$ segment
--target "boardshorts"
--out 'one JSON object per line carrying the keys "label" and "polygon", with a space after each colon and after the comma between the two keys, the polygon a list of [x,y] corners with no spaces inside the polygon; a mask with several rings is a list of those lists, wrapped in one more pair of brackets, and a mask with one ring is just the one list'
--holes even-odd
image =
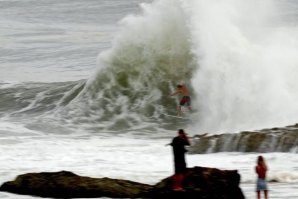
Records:
{"label": "boardshorts", "polygon": [[181,100],[180,101],[180,106],[187,105],[187,106],[191,106],[191,100],[189,96],[183,96]]}

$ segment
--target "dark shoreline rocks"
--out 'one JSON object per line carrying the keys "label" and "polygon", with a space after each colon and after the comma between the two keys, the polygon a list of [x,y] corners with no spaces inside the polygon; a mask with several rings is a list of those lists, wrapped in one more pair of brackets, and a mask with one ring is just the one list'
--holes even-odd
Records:
{"label": "dark shoreline rocks", "polygon": [[243,199],[245,198],[239,186],[240,180],[240,176],[236,170],[221,170],[213,168],[197,167],[192,168],[188,168],[185,177],[183,184],[184,186],[184,191],[176,192],[172,190],[172,180],[171,176],[164,179],[155,185],[151,185],[125,180],[106,178],[93,178],[80,176],[68,171],[53,172],[31,173],[20,175],[13,181],[6,182],[1,185],[0,190],[17,194],[28,195],[52,198],[96,198],[100,197],[119,198],[161,198],[159,199],[183,198],[192,199],[190,198],[219,199]]}
{"label": "dark shoreline rocks", "polygon": [[297,153],[298,139],[298,124],[290,126],[277,128],[266,129],[255,131],[245,131],[238,133],[208,134],[202,134],[194,136],[192,141],[192,145],[189,149],[189,153],[196,154],[214,153],[221,152],[255,152],[259,153],[272,152],[293,152]]}

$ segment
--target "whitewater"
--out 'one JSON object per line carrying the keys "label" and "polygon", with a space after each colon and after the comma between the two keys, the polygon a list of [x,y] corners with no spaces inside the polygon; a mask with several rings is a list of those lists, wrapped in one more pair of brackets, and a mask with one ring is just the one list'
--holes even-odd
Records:
{"label": "whitewater", "polygon": [[[298,118],[297,92],[298,58],[298,3],[293,0],[252,0],[248,1],[240,0],[108,0],[55,0],[51,1],[21,0],[0,0],[0,153],[0,183],[14,179],[18,174],[33,172],[68,170],[80,175],[118,178],[153,184],[173,173],[171,148],[166,146],[176,134],[177,129],[184,128],[194,143],[199,135],[207,134],[204,153],[187,153],[188,167],[199,166],[214,167],[222,169],[237,169],[241,176],[241,186],[246,198],[255,198],[255,167],[257,155],[263,155],[268,163],[269,197],[279,199],[286,198],[293,199],[298,198],[298,167],[296,125]],[[175,115],[178,98],[169,96],[179,82],[185,84],[191,89],[193,112],[188,114],[190,119],[184,120],[166,116]],[[284,148],[250,146],[249,152],[238,149],[250,144],[242,132],[253,131],[252,140],[263,139],[264,129],[273,137],[262,142],[263,146],[270,146],[277,143]],[[17,199],[34,198],[2,192],[0,198]],[[215,153],[212,149],[223,142],[225,146]],[[222,136],[221,143],[214,141],[214,136]],[[291,146],[287,139],[295,140]]]}

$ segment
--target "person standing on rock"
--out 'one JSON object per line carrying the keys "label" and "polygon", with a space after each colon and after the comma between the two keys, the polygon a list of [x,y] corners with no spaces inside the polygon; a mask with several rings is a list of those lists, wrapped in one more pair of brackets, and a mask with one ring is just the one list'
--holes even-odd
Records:
{"label": "person standing on rock", "polygon": [[261,199],[261,193],[263,190],[265,199],[268,199],[268,191],[266,178],[266,174],[268,169],[264,159],[263,156],[258,156],[257,163],[256,168],[255,166],[255,170],[256,172],[258,177],[257,180],[256,190],[257,194],[257,199]]}
{"label": "person standing on rock", "polygon": [[185,170],[186,172],[186,167],[185,154],[187,151],[185,148],[185,146],[189,146],[191,144],[187,135],[182,128],[178,130],[178,135],[174,138],[173,139],[170,145],[173,147],[174,163],[175,174],[173,176],[173,187],[174,191],[181,191],[183,190],[182,186],[182,182],[184,178]]}

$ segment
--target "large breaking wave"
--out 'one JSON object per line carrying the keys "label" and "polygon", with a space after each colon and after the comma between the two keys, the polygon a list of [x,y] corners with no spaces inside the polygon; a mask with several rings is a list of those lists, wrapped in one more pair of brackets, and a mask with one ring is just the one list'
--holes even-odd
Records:
{"label": "large breaking wave", "polygon": [[297,90],[298,84],[296,80],[298,59],[298,47],[297,27],[287,23],[288,18],[293,17],[280,8],[276,1],[271,0],[263,1],[248,1],[231,0],[227,1],[215,0],[208,1],[200,0],[181,1],[177,0],[157,0],[150,4],[141,4],[142,14],[128,16],[121,21],[122,29],[114,41],[111,49],[99,55],[98,64],[101,69],[95,77],[88,82],[87,92],[95,96],[103,114],[116,114],[120,117],[126,118],[137,112],[136,118],[146,118],[154,116],[156,120],[165,112],[174,113],[175,105],[174,100],[168,97],[176,83],[183,82],[193,89],[193,105],[197,111],[195,124],[191,124],[190,128],[197,131],[219,132],[248,130],[268,127],[281,126],[294,123],[298,120]]}
{"label": "large breaking wave", "polygon": [[[141,14],[127,16],[120,23],[121,29],[115,38],[110,49],[98,55],[98,72],[91,78],[86,81],[51,84],[43,85],[39,88],[31,87],[33,102],[29,103],[27,98],[22,98],[22,102],[19,106],[9,109],[12,113],[51,112],[53,118],[64,121],[72,125],[84,126],[95,131],[118,131],[132,130],[145,132],[147,130],[151,132],[166,129],[186,128],[195,133],[207,132],[211,133],[234,132],[295,124],[298,120],[297,90],[298,40],[297,28],[291,23],[286,22],[293,16],[283,10],[281,5],[287,6],[274,0],[259,1],[219,0],[191,0],[187,1],[173,0],[156,0],[149,4],[141,4]],[[176,84],[184,82],[192,90],[192,99],[194,110],[190,120],[182,120],[168,117],[163,114],[176,114],[177,99],[169,97]],[[11,102],[8,96],[7,103]]]}

